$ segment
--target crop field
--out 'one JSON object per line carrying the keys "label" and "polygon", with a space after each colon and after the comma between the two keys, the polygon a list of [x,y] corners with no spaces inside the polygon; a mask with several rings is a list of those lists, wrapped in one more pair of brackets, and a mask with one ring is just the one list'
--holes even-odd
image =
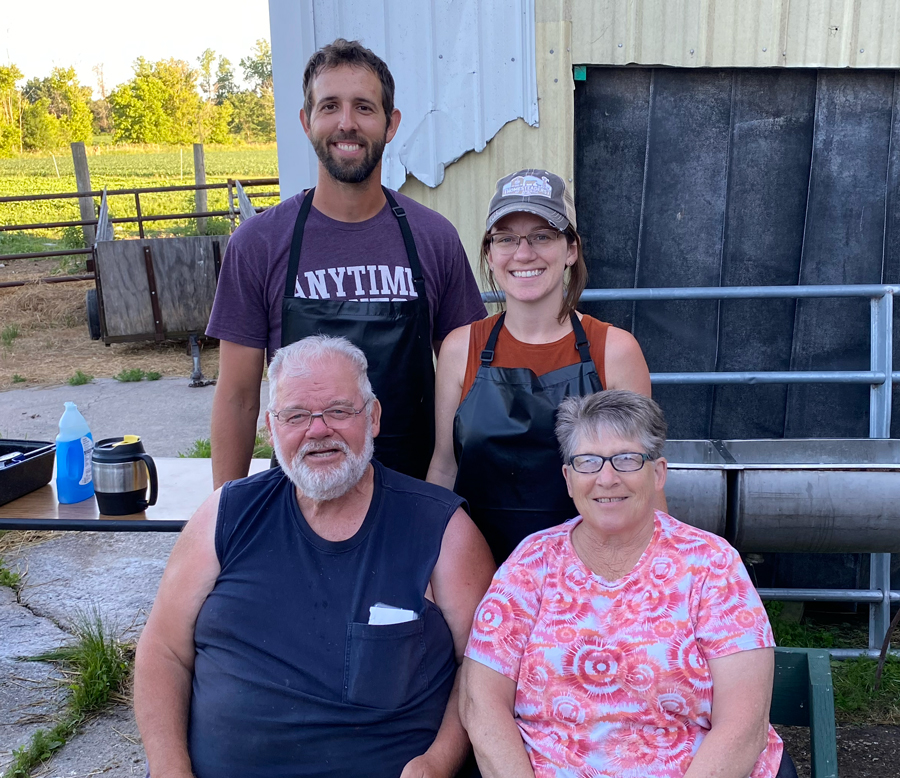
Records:
{"label": "crop field", "polygon": [[[120,148],[100,146],[89,149],[88,160],[92,189],[128,189],[192,184],[194,180],[193,154],[191,148]],[[0,160],[0,196],[73,192],[77,189],[71,156],[43,154]],[[277,156],[275,145],[236,148],[208,146],[205,151],[207,183],[216,183],[239,177],[277,177]],[[23,232],[0,232],[0,255],[82,247],[81,229],[76,227]],[[0,203],[0,225],[79,220],[78,200],[71,199],[15,203]],[[190,212],[194,210],[194,193],[189,191],[141,195],[141,208],[144,215]],[[145,227],[145,233],[153,236],[195,234],[194,224],[188,220],[149,223]],[[120,195],[108,198],[112,217],[136,216],[134,195]],[[223,210],[227,208],[226,190],[208,192],[208,210]],[[137,236],[137,224],[116,225],[116,237]],[[227,220],[214,219],[209,226],[209,232],[228,232]],[[275,204],[277,198],[253,201],[261,205]]]}

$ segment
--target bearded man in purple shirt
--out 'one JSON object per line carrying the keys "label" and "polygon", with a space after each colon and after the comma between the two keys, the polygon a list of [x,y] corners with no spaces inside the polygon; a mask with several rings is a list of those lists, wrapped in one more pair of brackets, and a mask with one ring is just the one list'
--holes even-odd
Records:
{"label": "bearded man in purple shirt", "polygon": [[262,369],[278,348],[318,333],[345,337],[365,351],[373,388],[384,404],[375,455],[385,466],[423,479],[433,450],[434,382],[432,354],[451,330],[485,317],[486,312],[458,234],[446,219],[415,201],[381,186],[382,153],[399,127],[400,113],[393,105],[394,81],[384,61],[358,43],[339,39],[313,54],[304,72],[304,106],[299,119],[319,158],[317,185],[240,225],[226,249],[207,335],[220,339],[220,370],[211,419],[214,486],[247,475],[256,432]]}

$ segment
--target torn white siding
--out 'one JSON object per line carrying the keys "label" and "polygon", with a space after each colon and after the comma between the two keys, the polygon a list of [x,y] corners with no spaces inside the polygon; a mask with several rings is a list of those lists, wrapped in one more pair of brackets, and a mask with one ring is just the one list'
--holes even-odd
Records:
{"label": "torn white siding", "polygon": [[384,153],[383,182],[396,190],[406,181],[407,171],[431,188],[442,182],[445,167],[470,150],[481,151],[503,125],[520,117],[535,127],[538,123],[538,111],[533,0],[269,0],[281,194],[285,198],[315,182],[317,165],[314,151],[304,135],[297,116],[302,105],[302,71],[311,53],[338,37],[359,40],[387,62],[396,82],[395,103],[402,115],[399,131]]}

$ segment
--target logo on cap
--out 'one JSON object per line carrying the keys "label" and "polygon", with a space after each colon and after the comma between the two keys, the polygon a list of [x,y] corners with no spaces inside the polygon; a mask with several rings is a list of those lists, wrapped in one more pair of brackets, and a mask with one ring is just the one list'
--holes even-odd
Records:
{"label": "logo on cap", "polygon": [[539,178],[532,175],[516,176],[502,188],[502,196],[520,196],[524,197],[535,196],[542,196],[548,198],[552,198],[552,188],[548,178],[544,177]]}

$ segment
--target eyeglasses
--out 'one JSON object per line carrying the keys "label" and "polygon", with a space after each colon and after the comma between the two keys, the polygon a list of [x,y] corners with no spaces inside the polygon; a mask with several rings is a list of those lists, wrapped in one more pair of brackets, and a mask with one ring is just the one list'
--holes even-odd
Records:
{"label": "eyeglasses", "polygon": [[520,244],[521,239],[525,239],[530,247],[537,252],[548,250],[563,233],[559,231],[550,229],[540,229],[532,232],[524,236],[512,233],[502,232],[494,233],[488,236],[492,249],[500,255],[509,255],[515,253]]}
{"label": "eyeglasses", "polygon": [[626,452],[607,457],[593,454],[581,454],[570,457],[568,463],[576,472],[586,474],[598,474],[608,460],[614,469],[619,472],[635,472],[641,470],[645,462],[652,459],[649,455],[635,452]]}
{"label": "eyeglasses", "polygon": [[276,412],[270,411],[271,415],[281,424],[293,426],[301,426],[305,424],[308,430],[314,418],[321,418],[324,424],[330,428],[335,429],[346,428],[369,404],[365,403],[362,408],[358,409],[341,407],[333,407],[320,412],[312,412],[302,409],[289,408]]}

